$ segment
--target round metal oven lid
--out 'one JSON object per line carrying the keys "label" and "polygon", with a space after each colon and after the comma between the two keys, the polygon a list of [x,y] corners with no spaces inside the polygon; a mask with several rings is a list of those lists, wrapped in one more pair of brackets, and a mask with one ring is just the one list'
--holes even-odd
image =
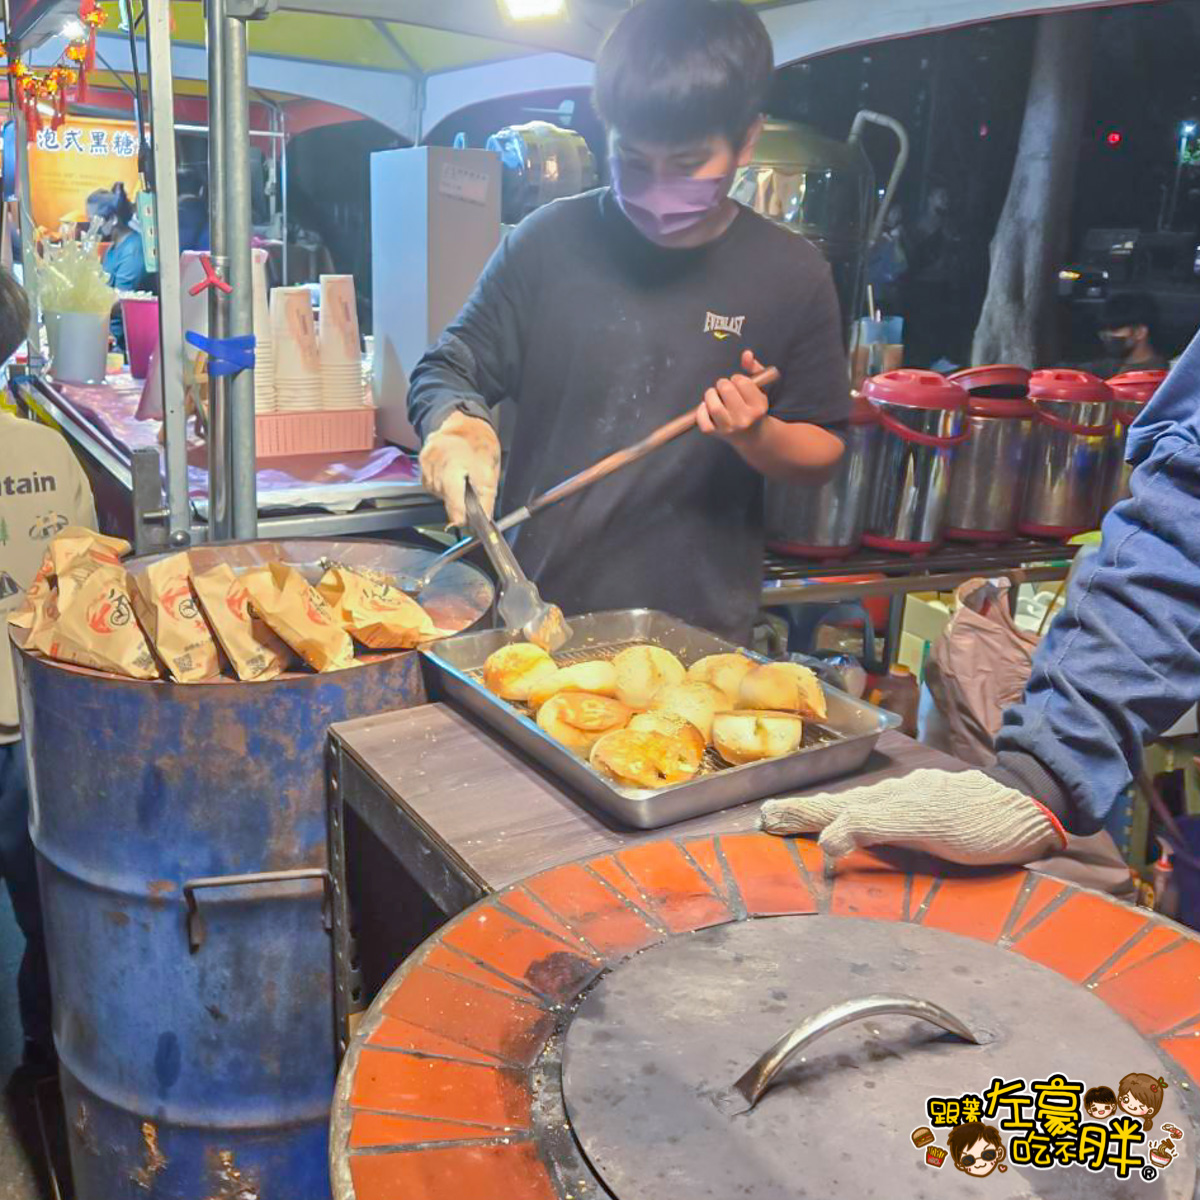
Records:
{"label": "round metal oven lid", "polygon": [[[759,1200],[979,1197],[984,1187],[999,1200],[1099,1200],[1136,1194],[1171,1200],[1192,1197],[1196,1185],[1195,1130],[1178,1074],[1133,1027],[1090,992],[1018,954],[935,928],[813,915],[723,925],[652,947],[606,974],[585,997],[566,1033],[562,1090],[575,1137],[598,1175],[618,1200],[726,1200],[747,1195]],[[940,1167],[926,1161],[928,1146],[916,1147],[913,1132],[932,1123],[925,1107],[930,1097],[984,1096],[995,1079],[1032,1084],[1055,1076],[1114,1089],[1132,1071],[1167,1078],[1169,1085],[1153,1131],[1135,1152],[1144,1156],[1164,1121],[1183,1131],[1178,1157],[1151,1182],[1079,1166],[1040,1169],[1010,1161],[985,1186],[944,1159]],[[782,1034],[830,1005],[874,993],[901,993],[937,1004],[962,1021],[982,1044],[972,1045],[922,1020],[892,1015],[851,1022],[814,1039],[781,1071],[753,1110],[732,1085]],[[949,1129],[938,1126],[933,1145],[946,1149]]]}

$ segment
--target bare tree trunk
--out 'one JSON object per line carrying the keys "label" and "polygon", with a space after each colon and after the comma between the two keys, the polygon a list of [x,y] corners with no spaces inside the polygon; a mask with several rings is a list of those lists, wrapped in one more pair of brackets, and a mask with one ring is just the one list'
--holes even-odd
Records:
{"label": "bare tree trunk", "polygon": [[1011,181],[991,245],[988,288],[974,338],[971,358],[975,364],[1004,362],[1036,367],[1050,363],[1056,341],[1056,274],[1065,251],[1084,113],[1088,98],[1096,19],[1094,10],[1040,16],[1024,118]]}

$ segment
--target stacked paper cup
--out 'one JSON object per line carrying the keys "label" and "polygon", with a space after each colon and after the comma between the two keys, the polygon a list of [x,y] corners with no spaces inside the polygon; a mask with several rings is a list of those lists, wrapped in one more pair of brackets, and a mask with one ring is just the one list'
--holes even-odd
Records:
{"label": "stacked paper cup", "polygon": [[274,346],[272,332],[267,272],[268,252],[262,248],[255,248],[253,252],[252,271],[253,299],[253,330],[256,341],[256,358],[254,380],[255,413],[267,413],[275,411],[277,402],[276,397]]}
{"label": "stacked paper cup", "polygon": [[319,341],[322,407],[335,410],[361,407],[364,402],[364,390],[362,356],[353,275],[322,275],[320,279],[321,299]]}
{"label": "stacked paper cup", "polygon": [[270,323],[274,365],[276,411],[285,412],[312,411],[322,408],[322,385],[320,363],[311,298],[308,289],[303,287],[280,287],[272,290],[270,300]]}

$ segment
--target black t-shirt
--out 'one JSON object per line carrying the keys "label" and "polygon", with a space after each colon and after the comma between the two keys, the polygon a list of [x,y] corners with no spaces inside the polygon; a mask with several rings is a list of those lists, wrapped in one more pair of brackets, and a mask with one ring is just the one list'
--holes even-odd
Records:
{"label": "black t-shirt", "polygon": [[[505,512],[695,406],[715,380],[738,371],[745,348],[784,375],[770,391],[772,415],[784,420],[836,425],[848,415],[849,393],[838,303],[827,264],[807,240],[742,208],[720,239],[693,250],[664,250],[638,235],[606,188],[542,207],[513,230],[495,253],[463,311],[412,372],[409,415],[424,437],[456,408],[487,417],[489,407],[508,397],[516,402],[517,416],[498,511]],[[637,607],[659,608],[738,642],[747,641],[758,608],[763,563],[763,480],[730,446],[694,430],[573,498],[530,519],[512,534],[518,560],[546,597],[570,613]]]}

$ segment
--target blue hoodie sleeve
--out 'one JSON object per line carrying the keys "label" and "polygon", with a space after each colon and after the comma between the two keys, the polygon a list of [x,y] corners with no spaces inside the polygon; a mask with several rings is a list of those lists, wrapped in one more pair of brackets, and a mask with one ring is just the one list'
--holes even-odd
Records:
{"label": "blue hoodie sleeve", "polygon": [[1065,606],[1035,655],[1032,674],[1021,701],[1007,712],[998,737],[996,775],[1051,807],[1072,833],[1096,831],[1141,764],[1143,746],[1168,728],[1200,698],[1200,338],[1196,339],[1130,430],[1126,455],[1134,465],[1130,498],[1114,507],[1102,524],[1102,546],[1073,580]]}

